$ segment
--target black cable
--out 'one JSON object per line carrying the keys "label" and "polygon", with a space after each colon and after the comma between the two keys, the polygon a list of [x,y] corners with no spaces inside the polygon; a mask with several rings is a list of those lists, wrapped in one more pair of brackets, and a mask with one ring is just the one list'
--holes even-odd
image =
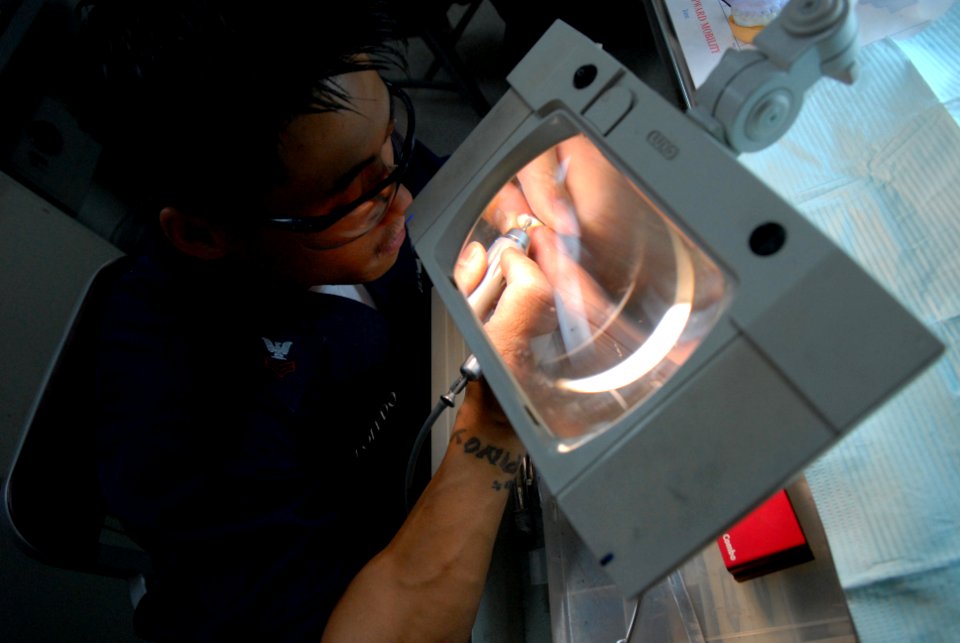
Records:
{"label": "black cable", "polygon": [[445,396],[441,396],[440,400],[434,407],[422,426],[416,438],[409,457],[406,469],[405,479],[404,494],[406,509],[408,515],[412,507],[411,497],[412,493],[413,481],[421,450],[426,437],[430,434],[433,425],[446,408],[451,407],[453,403],[448,403],[448,398]]}
{"label": "black cable", "polygon": [[406,509],[408,514],[412,507],[411,497],[415,473],[423,445],[432,428],[436,421],[446,408],[452,408],[455,404],[455,398],[466,386],[469,381],[476,381],[480,376],[479,364],[474,356],[470,355],[460,367],[460,375],[451,385],[446,393],[442,395],[418,432],[411,451],[406,468],[404,494]]}

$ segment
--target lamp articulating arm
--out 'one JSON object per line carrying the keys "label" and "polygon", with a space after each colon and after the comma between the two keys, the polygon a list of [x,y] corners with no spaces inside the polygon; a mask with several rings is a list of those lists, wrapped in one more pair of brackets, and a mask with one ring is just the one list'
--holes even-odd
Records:
{"label": "lamp articulating arm", "polygon": [[776,19],[763,29],[754,40],[755,50],[728,50],[695,95],[695,106],[687,114],[713,136],[736,153],[758,151],[778,140],[791,126],[800,110],[804,92],[823,75],[851,85],[857,76],[857,26],[850,0],[791,0]]}

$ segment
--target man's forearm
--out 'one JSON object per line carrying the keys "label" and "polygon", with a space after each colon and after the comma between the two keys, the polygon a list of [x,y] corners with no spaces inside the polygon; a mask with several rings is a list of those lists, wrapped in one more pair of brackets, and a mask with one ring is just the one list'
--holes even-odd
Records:
{"label": "man's forearm", "polygon": [[522,455],[522,446],[507,426],[495,426],[474,396],[469,396],[461,409],[443,462],[408,518],[389,546],[362,569],[334,610],[323,641],[467,641],[475,618],[499,525]]}

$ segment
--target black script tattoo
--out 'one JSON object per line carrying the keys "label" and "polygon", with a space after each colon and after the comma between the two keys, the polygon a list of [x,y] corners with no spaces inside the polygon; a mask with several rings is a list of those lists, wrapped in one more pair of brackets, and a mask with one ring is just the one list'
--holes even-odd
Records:
{"label": "black script tattoo", "polygon": [[492,484],[492,488],[497,491],[513,489],[516,485],[515,478],[504,482],[494,480]]}
{"label": "black script tattoo", "polygon": [[462,446],[465,453],[473,455],[479,459],[485,459],[492,465],[511,475],[516,473],[519,469],[522,458],[521,454],[513,457],[509,451],[492,444],[485,444],[477,437],[464,438],[465,428],[453,432],[450,441]]}

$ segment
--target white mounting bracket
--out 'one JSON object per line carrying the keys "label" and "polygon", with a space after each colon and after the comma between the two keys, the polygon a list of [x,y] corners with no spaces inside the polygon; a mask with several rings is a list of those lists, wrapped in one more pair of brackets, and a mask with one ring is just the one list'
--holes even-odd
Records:
{"label": "white mounting bracket", "polygon": [[755,50],[728,50],[695,95],[695,105],[687,115],[736,153],[758,151],[778,140],[790,127],[800,110],[804,92],[823,75],[851,85],[857,76],[857,26],[850,0],[791,0],[776,19],[764,28],[754,40]]}

